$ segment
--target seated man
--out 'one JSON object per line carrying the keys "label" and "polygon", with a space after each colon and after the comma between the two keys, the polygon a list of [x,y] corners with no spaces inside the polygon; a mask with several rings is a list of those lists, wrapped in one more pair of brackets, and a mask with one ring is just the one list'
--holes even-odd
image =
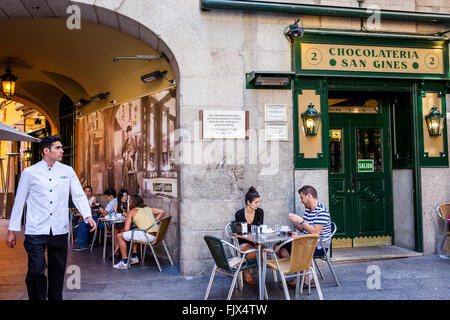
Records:
{"label": "seated man", "polygon": [[[303,234],[318,234],[322,239],[327,238],[331,235],[331,222],[330,215],[325,207],[318,200],[316,190],[311,186],[306,185],[298,190],[301,200],[305,207],[305,210],[303,218],[293,213],[289,213],[288,218],[294,224],[295,228]],[[324,249],[318,242],[314,255],[322,255],[329,249],[330,243],[329,240],[327,243],[323,243]],[[278,255],[283,258],[289,257],[291,249],[291,242],[282,248],[279,252]],[[294,281],[289,284],[291,286],[295,286],[295,277]],[[310,287],[316,287],[312,282]]]}
{"label": "seated man", "polygon": [[145,205],[143,199],[138,194],[131,195],[129,211],[128,211],[124,227],[124,232],[118,234],[118,240],[120,251],[122,257],[121,261],[114,266],[115,269],[126,269],[127,267],[128,258],[130,258],[130,264],[134,264],[140,262],[136,252],[133,252],[131,257],[127,257],[127,245],[126,241],[130,241],[132,232],[130,229],[132,222],[136,223],[137,228],[143,230],[150,228],[145,235],[144,231],[135,231],[134,234],[133,239],[141,242],[154,241],[159,226],[155,222],[160,219],[161,219],[165,212],[163,209],[151,208]]}
{"label": "seated man", "polygon": [[[90,237],[89,234],[90,226],[84,222],[81,221],[78,227],[77,236],[77,243],[72,250],[79,251],[88,250],[89,246],[88,242]],[[114,189],[110,188],[104,192],[104,194],[108,203],[105,209],[100,207],[96,209],[101,213],[102,217],[109,215],[110,216],[115,214],[117,205],[116,193]],[[89,189],[87,186],[84,190],[89,199],[89,192],[93,189]],[[103,222],[98,223],[98,229],[104,228]],[[94,215],[93,218],[97,224],[99,217]]]}

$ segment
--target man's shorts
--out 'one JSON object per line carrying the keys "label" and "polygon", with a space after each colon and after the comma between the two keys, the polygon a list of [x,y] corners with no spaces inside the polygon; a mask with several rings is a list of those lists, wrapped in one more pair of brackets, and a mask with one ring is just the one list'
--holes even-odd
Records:
{"label": "man's shorts", "polygon": [[[146,236],[144,231],[140,231],[136,230],[135,232],[134,230],[133,240],[139,241],[142,242],[147,242],[147,239],[148,237],[148,241],[151,243],[157,238],[153,235],[149,233],[146,233]],[[123,233],[123,236],[126,241],[130,241],[131,239],[132,231],[127,231]]]}

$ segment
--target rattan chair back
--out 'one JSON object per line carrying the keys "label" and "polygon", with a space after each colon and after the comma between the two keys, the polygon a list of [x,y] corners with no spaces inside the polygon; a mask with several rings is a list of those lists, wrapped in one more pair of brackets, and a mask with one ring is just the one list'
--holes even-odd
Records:
{"label": "rattan chair back", "polygon": [[290,261],[290,264],[288,273],[295,273],[305,271],[310,269],[313,257],[317,244],[319,237],[318,235],[308,235],[297,236],[292,242]]}
{"label": "rattan chair back", "polygon": [[158,231],[155,239],[152,244],[153,245],[155,245],[161,243],[164,239],[171,220],[171,216],[167,216],[165,217],[164,217],[160,220],[159,225]]}

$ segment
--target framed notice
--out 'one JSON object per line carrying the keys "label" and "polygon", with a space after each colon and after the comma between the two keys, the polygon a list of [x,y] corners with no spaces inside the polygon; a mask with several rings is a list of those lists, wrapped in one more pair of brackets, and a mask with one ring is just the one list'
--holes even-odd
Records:
{"label": "framed notice", "polygon": [[220,110],[200,110],[201,134],[201,138],[206,139],[248,139],[247,131],[249,127],[249,118],[248,111]]}
{"label": "framed notice", "polygon": [[265,122],[287,122],[287,105],[279,104],[266,104],[265,107]]}
{"label": "framed notice", "polygon": [[265,135],[266,141],[288,141],[288,125],[286,124],[266,124],[265,129]]}

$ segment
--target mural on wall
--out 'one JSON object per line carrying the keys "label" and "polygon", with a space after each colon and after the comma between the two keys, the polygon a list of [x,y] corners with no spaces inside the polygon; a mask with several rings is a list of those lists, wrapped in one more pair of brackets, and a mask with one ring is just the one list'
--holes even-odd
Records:
{"label": "mural on wall", "polygon": [[129,194],[138,193],[145,197],[160,196],[171,198],[177,198],[177,178],[175,162],[173,156],[175,145],[176,113],[175,92],[171,90],[140,98],[85,116],[77,122],[78,145],[77,170],[83,185],[91,185],[95,194],[102,194],[108,188],[113,188],[117,191],[122,188],[127,190]]}

